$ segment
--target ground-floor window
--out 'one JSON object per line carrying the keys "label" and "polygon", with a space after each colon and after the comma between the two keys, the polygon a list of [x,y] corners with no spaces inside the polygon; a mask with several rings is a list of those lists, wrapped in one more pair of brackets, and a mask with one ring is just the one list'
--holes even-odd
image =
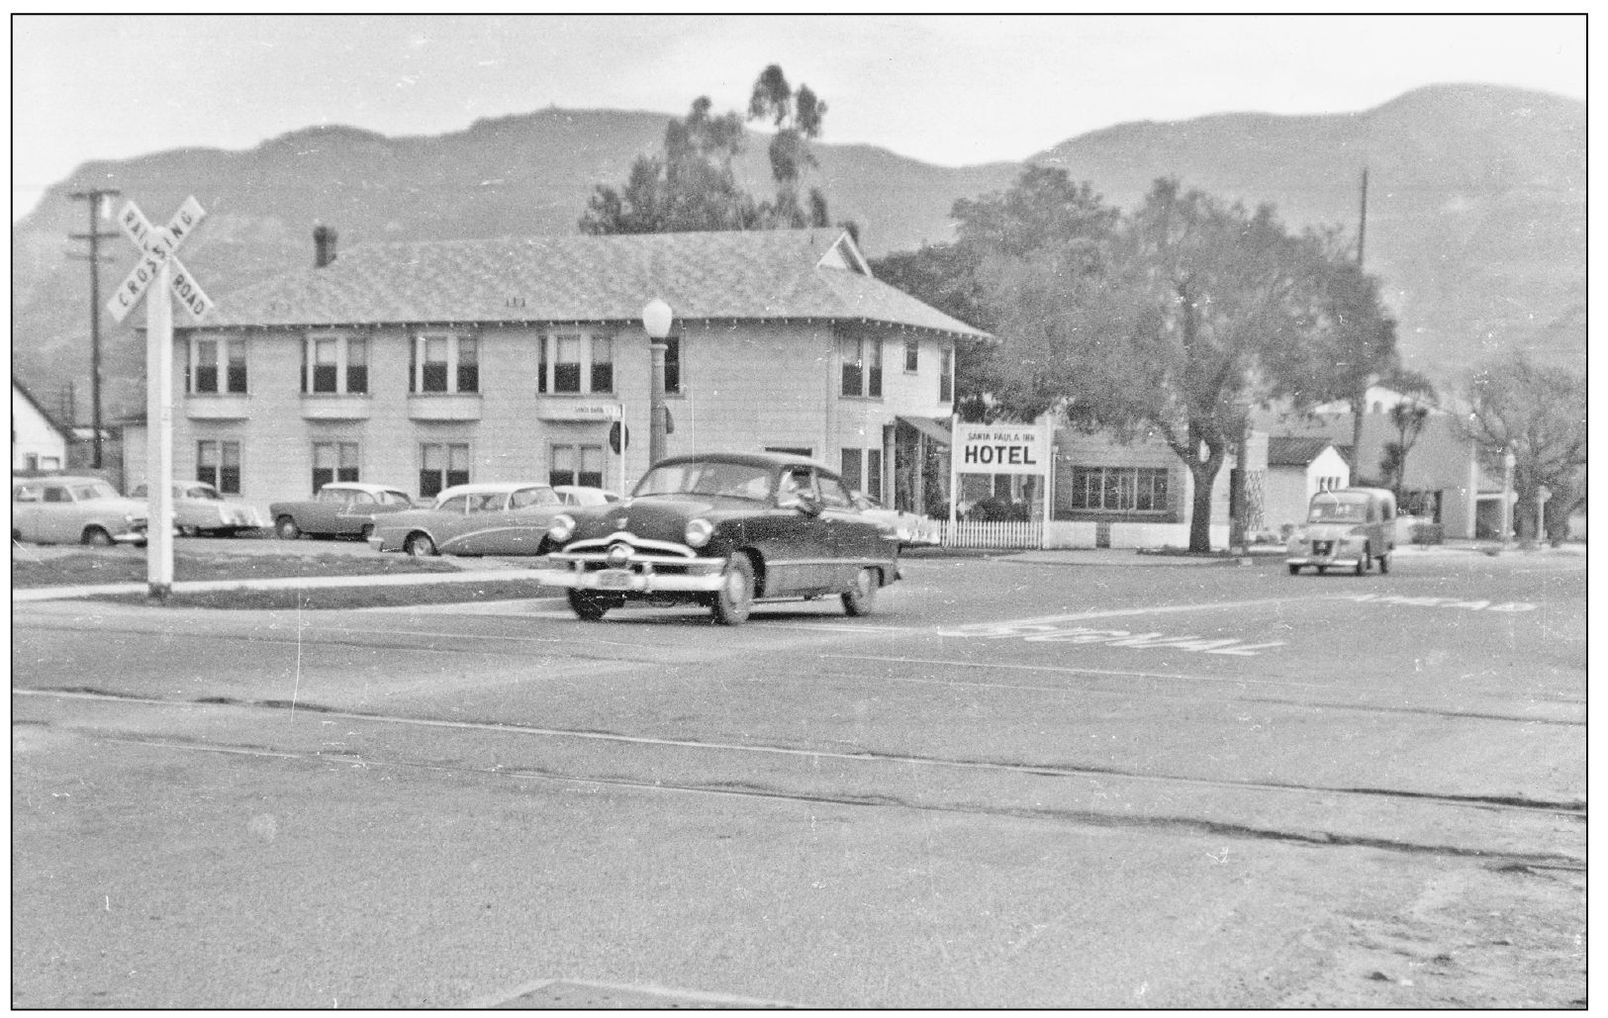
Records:
{"label": "ground-floor window", "polygon": [[468,443],[423,443],[420,447],[419,491],[422,497],[432,498],[448,487],[468,483],[470,458]]}
{"label": "ground-floor window", "polygon": [[197,442],[197,480],[211,484],[222,494],[239,494],[241,490],[241,453],[239,441],[225,440],[202,440]]}
{"label": "ground-floor window", "polygon": [[855,448],[843,448],[841,452],[841,475],[845,483],[852,489],[862,492],[871,498],[880,501],[882,497],[882,450],[878,448],[859,449]]}
{"label": "ground-floor window", "polygon": [[1090,510],[1144,512],[1164,512],[1168,510],[1168,471],[1163,468],[1117,467],[1073,467],[1071,508]]}
{"label": "ground-floor window", "polygon": [[602,487],[604,464],[604,448],[602,444],[553,444],[551,448],[551,464],[548,483],[555,485],[561,484]]}
{"label": "ground-floor window", "polygon": [[356,442],[314,442],[313,448],[312,487],[316,493],[323,485],[333,482],[356,482],[360,480],[360,445]]}

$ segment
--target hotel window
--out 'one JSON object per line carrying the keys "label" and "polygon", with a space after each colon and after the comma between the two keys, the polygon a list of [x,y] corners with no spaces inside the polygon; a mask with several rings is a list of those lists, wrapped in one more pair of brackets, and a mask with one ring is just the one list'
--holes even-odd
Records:
{"label": "hotel window", "polygon": [[1072,508],[1102,511],[1165,512],[1168,508],[1168,471],[1163,468],[1074,467],[1072,479]]}
{"label": "hotel window", "polygon": [[878,397],[882,396],[882,365],[880,340],[840,336],[838,341],[842,375],[841,395],[846,396]]}
{"label": "hotel window", "polygon": [[613,337],[603,336],[592,336],[590,346],[591,359],[590,382],[590,393],[611,393],[614,387],[613,360]]}
{"label": "hotel window", "polygon": [[671,336],[666,338],[664,390],[666,394],[680,394],[682,390],[682,353],[681,338],[677,336]]}
{"label": "hotel window", "polygon": [[952,377],[953,359],[953,350],[949,347],[943,347],[940,353],[939,378],[939,402],[948,403],[953,401],[953,381]]}
{"label": "hotel window", "polygon": [[418,393],[478,393],[478,340],[474,337],[448,333],[420,333],[413,339],[410,391]]}
{"label": "hotel window", "polygon": [[196,338],[190,342],[190,393],[245,393],[247,389],[247,373],[244,339],[202,339]]}
{"label": "hotel window", "polygon": [[904,372],[909,373],[917,372],[919,368],[919,340],[905,340],[904,347]]}
{"label": "hotel window", "polygon": [[601,487],[603,478],[604,454],[602,445],[553,444],[551,448],[551,467],[549,475],[549,484],[554,485],[562,484]]}
{"label": "hotel window", "polygon": [[312,487],[315,493],[326,484],[333,482],[355,482],[360,480],[360,445],[355,442],[314,442],[313,446]]}
{"label": "hotel window", "polygon": [[305,342],[302,375],[302,392],[318,394],[363,394],[367,392],[368,342],[367,338],[325,335],[312,335]]}
{"label": "hotel window", "polygon": [[470,478],[469,469],[470,462],[469,445],[465,443],[422,443],[421,448],[419,482],[419,490],[422,497],[432,498],[448,487],[468,483]]}
{"label": "hotel window", "polygon": [[539,371],[537,389],[539,393],[573,394],[614,392],[615,382],[614,338],[609,335],[592,335],[577,333],[557,333],[542,337],[539,355]]}
{"label": "hotel window", "polygon": [[197,480],[211,484],[221,493],[238,495],[241,490],[240,441],[201,440],[197,444]]}

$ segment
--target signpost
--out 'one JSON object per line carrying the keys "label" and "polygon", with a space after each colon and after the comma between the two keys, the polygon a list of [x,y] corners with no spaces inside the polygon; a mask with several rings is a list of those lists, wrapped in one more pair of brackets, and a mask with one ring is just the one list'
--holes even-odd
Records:
{"label": "signpost", "polygon": [[1053,453],[1053,417],[1046,414],[1040,421],[1030,424],[979,424],[961,423],[957,418],[952,422],[950,522],[954,524],[958,518],[959,478],[961,474],[1024,474],[1043,477],[1040,486],[1044,500],[1044,521],[1047,526],[1051,516]]}
{"label": "signpost", "polygon": [[194,196],[187,198],[164,228],[155,228],[131,200],[125,204],[119,216],[119,226],[140,251],[140,261],[113,294],[106,308],[120,323],[155,283],[157,292],[147,302],[147,488],[149,493],[147,531],[148,597],[167,599],[173,582],[172,429],[172,297],[177,297],[198,322],[215,306],[177,257],[177,251],[206,214]]}

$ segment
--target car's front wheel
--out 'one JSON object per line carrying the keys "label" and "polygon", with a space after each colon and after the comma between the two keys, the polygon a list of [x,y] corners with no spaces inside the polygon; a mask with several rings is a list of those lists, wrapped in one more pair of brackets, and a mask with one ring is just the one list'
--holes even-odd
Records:
{"label": "car's front wheel", "polygon": [[1366,545],[1357,562],[1354,571],[1356,576],[1362,576],[1368,571],[1371,565],[1371,552]]}
{"label": "car's front wheel", "polygon": [[854,617],[869,615],[874,609],[877,592],[879,588],[878,577],[875,571],[868,567],[860,569],[856,577],[853,589],[842,594],[842,601],[847,615]]}
{"label": "car's front wheel", "polygon": [[1288,564],[1287,568],[1290,575],[1295,575],[1299,574],[1301,567],[1299,564]]}
{"label": "car's front wheel", "polygon": [[410,535],[405,542],[404,549],[408,555],[415,557],[428,557],[436,554],[436,548],[431,538],[423,533]]}
{"label": "car's front wheel", "polygon": [[301,532],[293,517],[287,515],[279,517],[275,524],[275,533],[281,540],[296,540],[301,536]]}
{"label": "car's front wheel", "polygon": [[607,598],[585,590],[569,589],[567,593],[568,603],[574,614],[583,621],[599,621],[610,608],[618,606],[620,602],[616,599]]}
{"label": "car's front wheel", "polygon": [[727,562],[723,573],[722,584],[712,604],[712,613],[715,620],[722,625],[735,626],[745,621],[751,610],[755,592],[755,582],[753,566],[747,556],[741,553],[734,553]]}

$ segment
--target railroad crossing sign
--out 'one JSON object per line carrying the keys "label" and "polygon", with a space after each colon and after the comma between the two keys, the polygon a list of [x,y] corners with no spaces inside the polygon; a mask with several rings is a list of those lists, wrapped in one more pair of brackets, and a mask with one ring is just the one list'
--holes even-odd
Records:
{"label": "railroad crossing sign", "polygon": [[141,260],[113,294],[106,308],[120,323],[140,300],[165,263],[171,266],[171,291],[197,321],[203,318],[214,306],[192,275],[178,260],[176,252],[205,215],[205,211],[193,196],[187,198],[164,228],[153,227],[133,201],[126,202],[119,216],[119,223],[125,234],[141,251]]}

